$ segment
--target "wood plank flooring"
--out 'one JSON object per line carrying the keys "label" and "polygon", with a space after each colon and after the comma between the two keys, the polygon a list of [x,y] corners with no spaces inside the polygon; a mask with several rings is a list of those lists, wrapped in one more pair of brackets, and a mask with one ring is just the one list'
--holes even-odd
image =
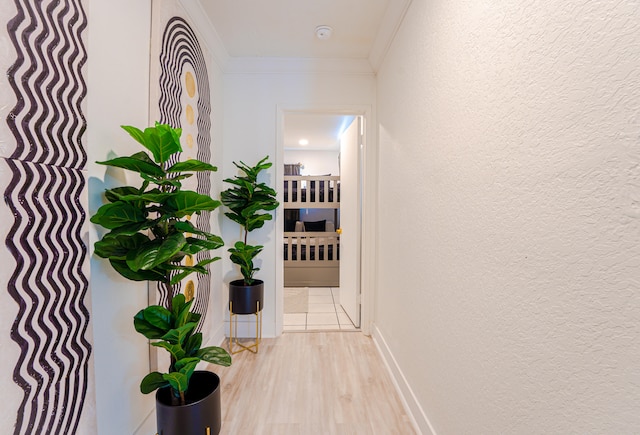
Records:
{"label": "wood plank flooring", "polygon": [[392,382],[371,338],[359,332],[308,332],[304,333],[284,333],[281,337],[263,340],[258,354],[244,352],[234,355],[232,366],[227,368],[211,365],[207,368],[222,377],[222,435],[382,435],[390,434],[411,435],[415,433]]}

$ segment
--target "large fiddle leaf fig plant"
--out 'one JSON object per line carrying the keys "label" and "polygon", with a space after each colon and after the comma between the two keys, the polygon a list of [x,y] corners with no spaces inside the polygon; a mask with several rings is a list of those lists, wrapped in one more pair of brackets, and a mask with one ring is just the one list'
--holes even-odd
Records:
{"label": "large fiddle leaf fig plant", "polygon": [[181,129],[158,123],[144,130],[129,126],[121,127],[146,149],[126,157],[119,157],[97,163],[136,172],[141,178],[141,187],[125,186],[105,190],[105,196],[108,202],[100,207],[90,221],[109,230],[95,245],[95,255],[109,260],[114,269],[125,278],[136,281],[152,281],[164,284],[167,295],[165,306],[153,305],[139,311],[134,318],[135,329],[151,341],[153,346],[166,349],[172,357],[168,373],[152,372],[141,381],[141,391],[146,394],[168,385],[172,390],[173,404],[184,404],[191,376],[198,362],[202,361],[225,366],[231,365],[231,358],[224,349],[214,346],[202,348],[202,334],[196,331],[200,315],[190,311],[192,303],[180,292],[180,281],[192,273],[208,274],[207,265],[220,257],[205,258],[193,265],[193,258],[196,254],[220,248],[224,243],[220,237],[199,229],[189,220],[192,215],[215,210],[221,203],[207,195],[183,189],[182,181],[200,171],[216,171],[217,167],[195,159],[178,162],[178,155],[182,150],[180,143]]}
{"label": "large fiddle leaf fig plant", "polygon": [[255,281],[253,276],[259,269],[254,266],[253,260],[262,250],[264,246],[258,245],[254,246],[247,244],[248,238],[248,233],[263,226],[265,222],[271,220],[272,216],[269,212],[276,209],[280,203],[276,200],[276,191],[263,182],[258,182],[258,177],[261,172],[271,167],[272,163],[268,162],[268,155],[253,166],[249,166],[242,162],[233,164],[245,175],[228,178],[223,181],[234,185],[221,193],[221,201],[230,211],[224,214],[242,227],[243,235],[243,240],[236,242],[233,247],[229,249],[231,261],[239,266],[245,285],[250,286]]}

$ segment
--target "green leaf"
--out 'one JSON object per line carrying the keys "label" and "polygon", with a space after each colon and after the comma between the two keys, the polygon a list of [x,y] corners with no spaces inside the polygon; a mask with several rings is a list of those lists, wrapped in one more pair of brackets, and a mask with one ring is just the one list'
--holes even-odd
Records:
{"label": "green leaf", "polygon": [[138,142],[144,146],[144,132],[139,129],[133,126],[124,126],[124,125],[120,127],[122,128],[129,133],[131,137],[132,137]]}
{"label": "green leaf", "polygon": [[144,310],[140,310],[134,317],[134,326],[135,330],[150,340],[155,339],[161,339],[170,329],[171,325],[167,326],[160,324],[160,327],[155,325],[159,323],[156,320],[156,324],[151,323],[145,316]]}
{"label": "green leaf", "polygon": [[140,387],[140,391],[144,394],[148,394],[154,391],[159,388],[162,388],[169,385],[168,381],[164,379],[164,375],[158,372],[152,372],[145,376],[141,382]]}
{"label": "green leaf", "polygon": [[188,311],[192,303],[192,301],[187,302],[185,296],[181,293],[177,293],[173,298],[171,302],[171,310],[173,315],[175,319],[178,319],[183,311],[187,310]]}
{"label": "green leaf", "polygon": [[223,366],[227,367],[231,365],[231,357],[226,350],[220,347],[213,346],[209,347],[203,348],[196,352],[196,356],[204,361],[214,364]]}
{"label": "green leaf", "polygon": [[105,190],[105,198],[111,202],[115,202],[119,200],[121,196],[125,195],[134,194],[140,194],[141,190],[131,186],[121,186],[123,187],[118,187],[111,189]]}
{"label": "green leaf", "polygon": [[152,152],[154,158],[157,163],[165,163],[174,154],[182,151],[179,139],[181,133],[181,129],[172,129],[169,125],[156,123],[154,127],[149,127],[144,130],[145,143],[143,145]]}
{"label": "green leaf", "polygon": [[154,157],[155,162],[160,164],[164,163],[169,159],[171,155],[182,151],[179,139],[181,133],[181,129],[174,129],[170,126],[166,124],[161,124],[156,122],[154,127],[148,127],[143,131],[131,126],[122,126],[133,138],[150,151]]}
{"label": "green leaf", "polygon": [[171,312],[164,307],[159,305],[154,305],[146,307],[143,311],[144,320],[156,328],[165,330],[165,333],[169,331],[172,327],[172,316]]}
{"label": "green leaf", "polygon": [[194,356],[200,348],[202,344],[202,333],[195,333],[187,339],[184,346],[185,354],[188,356]]}
{"label": "green leaf", "polygon": [[[179,309],[174,311],[174,313],[177,313],[176,317],[175,328],[181,328],[185,326],[189,323],[191,316],[190,308],[194,300],[189,300],[191,301],[185,303],[182,307],[179,307]],[[194,327],[197,326],[197,322]]]}
{"label": "green leaf", "polygon": [[[142,174],[140,175],[146,183],[154,183],[160,187],[164,187],[168,186],[171,188],[179,189],[182,187],[182,183],[177,180],[182,179],[188,177],[178,177],[170,179],[159,179]],[[188,174],[189,177],[192,174]]]}
{"label": "green leaf", "polygon": [[181,373],[186,374],[190,378],[196,366],[200,362],[200,358],[194,357],[188,357],[177,360],[175,364],[175,369]]}
{"label": "green leaf", "polygon": [[166,205],[173,209],[176,217],[180,218],[203,211],[211,211],[220,206],[220,201],[214,200],[208,195],[202,194],[192,191],[179,191],[174,197],[170,198],[166,201]]}
{"label": "green leaf", "polygon": [[164,374],[163,377],[171,386],[174,390],[178,392],[183,393],[188,389],[188,380],[187,375],[179,372],[169,372],[171,373]]}
{"label": "green leaf", "polygon": [[121,275],[126,278],[130,280],[137,281],[155,281],[168,282],[167,278],[164,274],[157,270],[142,270],[134,271],[129,268],[126,261],[116,260],[110,260],[110,263],[114,269]]}
{"label": "green leaf", "polygon": [[154,220],[147,219],[143,221],[125,225],[113,229],[107,234],[112,237],[123,235],[132,236],[141,231],[151,228],[156,225],[159,221],[158,219]]}
{"label": "green leaf", "polygon": [[186,239],[182,233],[175,233],[166,238],[164,241],[157,239],[141,246],[135,251],[130,252],[127,258],[127,264],[131,270],[135,271],[144,270],[150,270],[167,261],[176,255],[186,243]]}
{"label": "green leaf", "polygon": [[109,233],[104,236],[102,240],[98,241],[94,244],[95,250],[95,254],[103,258],[107,258],[117,260],[125,260],[128,253],[133,250],[137,249],[141,245],[150,241],[148,237],[141,233],[136,233],[130,236],[118,234],[114,235]]}
{"label": "green leaf", "polygon": [[178,328],[173,329],[167,332],[161,339],[170,343],[175,344],[183,344],[185,340],[191,333],[197,325],[195,322],[190,322],[185,325]]}
{"label": "green leaf", "polygon": [[166,193],[162,192],[156,189],[151,192],[123,195],[119,198],[121,201],[132,202],[141,201],[145,203],[160,203],[166,200],[176,194],[170,192]]}
{"label": "green leaf", "polygon": [[189,160],[178,162],[167,169],[167,173],[181,172],[188,171],[217,171],[217,167],[205,162],[195,159],[189,159]]}
{"label": "green leaf", "polygon": [[164,170],[152,160],[151,160],[146,152],[142,151],[127,157],[118,157],[107,161],[95,162],[99,164],[122,168],[150,176],[163,178],[166,175]]}
{"label": "green leaf", "polygon": [[175,360],[176,359],[184,358],[186,354],[184,350],[180,344],[171,344],[165,341],[156,342],[152,343],[153,346],[163,348],[167,350]]}
{"label": "green leaf", "polygon": [[203,248],[199,250],[215,250],[225,245],[221,238],[217,237],[216,239],[212,240],[203,239],[199,239],[191,237],[186,238],[188,245],[192,245],[197,246]]}
{"label": "green leaf", "polygon": [[218,242],[223,246],[224,242],[220,237],[214,234],[203,231],[194,226],[191,222],[187,221],[176,221],[174,225],[176,229],[183,232],[187,232],[205,237],[208,240]]}
{"label": "green leaf", "polygon": [[131,204],[124,202],[116,202],[102,205],[97,211],[95,215],[91,217],[90,222],[100,225],[108,229],[113,229],[127,224],[143,222],[146,218],[144,211],[137,208]]}

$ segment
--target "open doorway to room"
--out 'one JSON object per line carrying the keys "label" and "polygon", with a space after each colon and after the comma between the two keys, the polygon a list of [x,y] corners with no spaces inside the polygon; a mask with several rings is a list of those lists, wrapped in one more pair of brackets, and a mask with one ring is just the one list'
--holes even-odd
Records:
{"label": "open doorway to room", "polygon": [[361,236],[362,147],[364,143],[364,116],[357,114],[302,112],[285,112],[283,118],[283,183],[282,220],[283,258],[283,331],[356,330],[360,328],[361,316],[360,256]]}

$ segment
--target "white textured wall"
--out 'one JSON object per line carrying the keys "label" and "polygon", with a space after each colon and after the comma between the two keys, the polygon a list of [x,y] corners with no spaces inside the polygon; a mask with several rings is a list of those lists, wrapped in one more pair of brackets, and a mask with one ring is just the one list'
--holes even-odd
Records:
{"label": "white textured wall", "polygon": [[414,0],[378,76],[378,110],[380,145],[379,270],[376,324],[425,414],[417,418],[425,429],[427,417],[437,434],[638,433],[640,429],[640,135],[640,4],[636,1],[512,1]]}
{"label": "white textured wall", "polygon": [[[147,126],[148,120],[149,74],[150,0],[132,3],[125,0],[115,0],[108,3],[92,0],[89,3],[90,13],[88,54],[88,128],[89,210],[92,215],[103,202],[103,189],[136,182],[137,178],[121,170],[109,169],[94,162],[122,155],[127,155],[139,150],[137,145],[119,125]],[[132,434],[154,407],[153,395],[143,396],[139,390],[139,383],[149,370],[148,346],[145,339],[133,329],[133,315],[147,304],[147,284],[128,281],[117,274],[105,260],[91,255],[92,322],[94,330],[94,348],[98,434]],[[103,230],[91,224],[91,242],[90,253],[93,254],[93,244],[104,234]],[[114,32],[114,22],[118,23],[118,31]]]}

